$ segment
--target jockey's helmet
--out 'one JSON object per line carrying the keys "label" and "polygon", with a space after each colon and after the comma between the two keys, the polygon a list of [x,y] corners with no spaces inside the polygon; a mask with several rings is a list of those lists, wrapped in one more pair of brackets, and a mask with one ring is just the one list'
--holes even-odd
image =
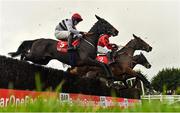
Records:
{"label": "jockey's helmet", "polygon": [[81,14],[75,13],[72,15],[72,19],[77,21],[78,22],[82,21],[83,20],[81,16],[79,15]]}

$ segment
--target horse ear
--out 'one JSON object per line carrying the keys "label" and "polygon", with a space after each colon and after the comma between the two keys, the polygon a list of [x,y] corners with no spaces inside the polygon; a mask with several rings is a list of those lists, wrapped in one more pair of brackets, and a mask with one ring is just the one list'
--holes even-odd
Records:
{"label": "horse ear", "polygon": [[98,20],[102,20],[101,19],[99,16],[95,15],[95,16]]}
{"label": "horse ear", "polygon": [[134,34],[133,35],[133,36],[136,40],[138,37]]}

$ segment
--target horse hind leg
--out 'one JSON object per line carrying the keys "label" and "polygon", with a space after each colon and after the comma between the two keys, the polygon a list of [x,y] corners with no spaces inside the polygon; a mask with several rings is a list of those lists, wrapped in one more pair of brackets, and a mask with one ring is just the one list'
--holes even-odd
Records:
{"label": "horse hind leg", "polygon": [[38,60],[34,58],[29,55],[24,55],[26,56],[21,56],[21,60],[27,61],[31,61],[31,62],[39,64],[37,61]]}
{"label": "horse hind leg", "polygon": [[44,57],[34,57],[31,52],[29,53],[24,54],[24,56],[22,56],[23,60],[28,61],[30,61],[37,64],[43,65],[47,65],[49,63],[50,59],[47,57],[48,58]]}
{"label": "horse hind leg", "polygon": [[137,77],[136,77],[135,81],[132,86],[132,88],[135,88],[138,84],[140,81]]}

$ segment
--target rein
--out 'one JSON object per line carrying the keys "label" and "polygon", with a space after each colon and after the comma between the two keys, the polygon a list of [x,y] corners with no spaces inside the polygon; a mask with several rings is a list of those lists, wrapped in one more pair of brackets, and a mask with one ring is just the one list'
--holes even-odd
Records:
{"label": "rein", "polygon": [[[119,55],[126,53],[125,51],[123,52],[119,52],[118,54],[118,50],[119,51],[124,48],[130,48],[134,49],[134,47],[130,46],[129,46],[126,44],[125,46],[121,45],[116,45],[121,49],[118,49],[117,52],[118,56]],[[129,57],[133,57],[133,55],[131,55],[127,53],[127,54]],[[122,48],[120,48],[120,47],[121,47]]]}
{"label": "rein", "polygon": [[82,39],[87,43],[93,47],[93,48],[97,48],[94,46],[96,45],[86,39],[85,38],[87,38],[89,36],[95,34],[93,32],[89,32],[91,33],[87,33],[87,34],[83,36],[85,37],[84,39],[83,37],[79,37]]}
{"label": "rein", "polygon": [[95,48],[96,48],[95,45],[94,45],[90,42],[84,38],[80,37],[82,39],[90,45]]}

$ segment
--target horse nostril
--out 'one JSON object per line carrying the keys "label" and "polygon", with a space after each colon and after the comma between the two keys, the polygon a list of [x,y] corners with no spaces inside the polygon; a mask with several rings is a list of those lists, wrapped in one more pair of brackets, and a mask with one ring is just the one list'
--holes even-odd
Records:
{"label": "horse nostril", "polygon": [[151,65],[149,63],[148,67],[151,68]]}
{"label": "horse nostril", "polygon": [[118,35],[119,31],[117,29],[116,31],[116,35]]}
{"label": "horse nostril", "polygon": [[119,31],[114,29],[113,34],[113,36],[117,36],[119,32]]}
{"label": "horse nostril", "polygon": [[149,47],[149,51],[152,51],[152,47]]}

